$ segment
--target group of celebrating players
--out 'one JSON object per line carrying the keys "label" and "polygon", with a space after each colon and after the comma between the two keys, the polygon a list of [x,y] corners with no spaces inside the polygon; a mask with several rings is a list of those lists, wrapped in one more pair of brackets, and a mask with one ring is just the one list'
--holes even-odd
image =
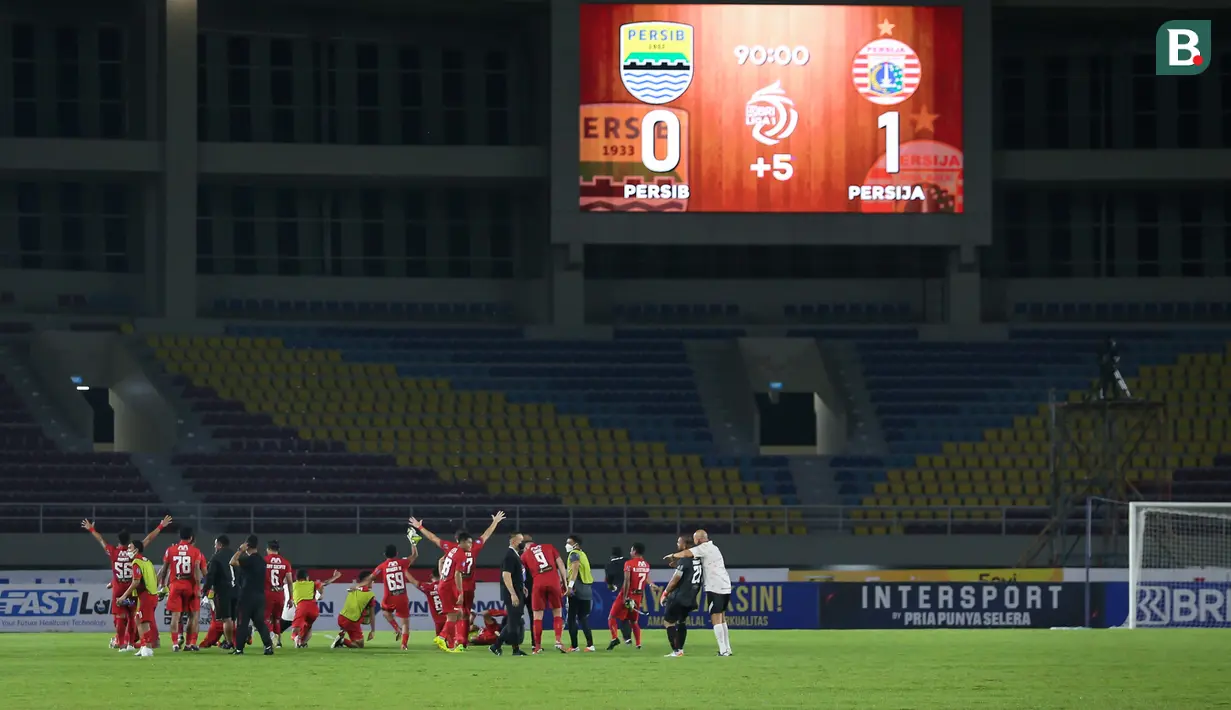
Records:
{"label": "group of celebrating players", "polygon": [[[555,649],[563,653],[595,651],[589,621],[593,578],[580,535],[568,536],[563,557],[551,543],[538,543],[520,532],[511,533],[499,584],[505,610],[490,609],[476,616],[483,626],[474,624],[475,561],[505,516],[501,510],[477,539],[460,530],[453,541],[443,540],[416,518],[409,518],[410,555],[400,558],[395,545],[387,545],[383,562],[353,581],[337,618],[338,632],[332,648],[361,648],[375,637],[375,620],[378,609],[394,629],[402,651],[408,648],[410,629],[409,585],[424,594],[435,629],[434,645],[446,653],[461,653],[470,645],[487,646],[498,656],[506,645],[520,656],[526,609],[531,613],[532,654],[542,653],[543,615],[550,608],[554,621]],[[132,540],[125,530],[118,534],[119,546],[106,542],[88,519],[81,524],[102,545],[112,565],[112,611],[116,629],[111,647],[143,657],[152,656],[160,638],[155,621],[158,600],[165,597],[170,618],[173,651],[191,651],[217,646],[240,654],[251,641],[250,625],[256,627],[266,644],[266,655],[281,647],[284,628],[289,628],[296,648],[306,648],[320,615],[319,602],[324,588],[339,579],[340,572],[321,582],[310,580],[307,569],[294,569],[275,541],[267,542],[263,558],[257,554],[255,535],[233,553],[224,534],[215,539],[215,554],[209,562],[196,546],[191,528],[181,528],[179,542],[168,547],[159,570],[144,555],[145,548],[174,520],[168,515],[143,540]],[[683,656],[689,614],[697,609],[698,593],[705,587],[705,610],[711,617],[720,656],[731,656],[725,617],[732,585],[721,553],[702,530],[678,539],[677,551],[664,557],[676,572],[662,590],[650,582],[650,569],[642,543],[633,543],[609,615],[610,651],[619,646],[622,624],[641,649],[641,618],[646,590],[659,595],[672,657]],[[443,555],[425,582],[411,576],[422,538],[439,547]],[[204,641],[198,646],[200,608],[210,605],[213,619]],[[566,598],[571,646],[563,644]],[[381,583],[384,595],[378,604],[371,585]],[[236,590],[236,568],[258,580],[249,582],[242,574]],[[578,630],[585,635],[585,646],[578,646]]]}

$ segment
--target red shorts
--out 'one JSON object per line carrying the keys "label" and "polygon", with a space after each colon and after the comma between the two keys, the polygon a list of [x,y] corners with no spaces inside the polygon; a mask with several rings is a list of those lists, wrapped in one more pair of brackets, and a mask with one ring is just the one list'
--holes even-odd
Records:
{"label": "red shorts", "polygon": [[350,641],[355,642],[362,641],[364,635],[362,627],[360,623],[339,615],[337,618],[339,629],[345,633]]}
{"label": "red shorts", "polygon": [[304,629],[310,629],[319,617],[319,606],[317,602],[312,600],[305,600],[296,605],[294,619],[292,623],[292,627],[301,629],[301,634]]}
{"label": "red shorts", "polygon": [[470,640],[470,644],[478,646],[487,646],[492,645],[498,640],[499,636],[498,632],[490,631],[486,629]]}
{"label": "red shorts", "polygon": [[475,588],[463,588],[463,597],[461,601],[461,606],[463,611],[468,612],[473,609],[474,605]]}
{"label": "red shorts", "polygon": [[531,611],[543,611],[547,609],[561,609],[563,605],[563,594],[557,576],[548,577],[544,576],[535,580],[531,594]]}
{"label": "red shorts", "polygon": [[265,595],[267,616],[267,620],[280,620],[286,605],[285,593],[266,590]]}
{"label": "red shorts", "polygon": [[456,613],[462,601],[452,583],[447,583],[443,582],[438,586],[438,591],[442,604],[443,611],[447,614]]}
{"label": "red shorts", "polygon": [[148,623],[153,624],[156,616],[158,599],[157,595],[146,593],[140,593],[138,597],[138,602],[136,606],[136,619],[138,623]]}
{"label": "red shorts", "polygon": [[200,598],[197,586],[192,580],[179,581],[175,580],[168,586],[167,611],[174,613],[195,613],[200,611]]}
{"label": "red shorts", "polygon": [[439,616],[432,615],[432,619],[435,627],[435,632],[437,636],[443,636],[444,627],[447,622],[447,617],[443,614]]}
{"label": "red shorts", "polygon": [[122,617],[130,617],[134,611],[134,607],[123,606],[118,603],[129,586],[126,584],[120,584],[122,588],[117,591],[114,584],[112,591],[113,592],[111,609],[113,616]]}
{"label": "red shorts", "polygon": [[382,606],[382,610],[392,612],[395,617],[402,619],[408,619],[410,615],[408,597],[405,593],[394,596],[386,596],[383,601]]}
{"label": "red shorts", "polygon": [[[625,605],[626,598],[622,594],[618,594],[613,603],[608,617],[616,620],[633,621],[639,618],[639,614],[636,609],[630,610]],[[628,599],[633,601],[638,610],[641,606],[643,598],[643,593],[635,593],[629,595]]]}

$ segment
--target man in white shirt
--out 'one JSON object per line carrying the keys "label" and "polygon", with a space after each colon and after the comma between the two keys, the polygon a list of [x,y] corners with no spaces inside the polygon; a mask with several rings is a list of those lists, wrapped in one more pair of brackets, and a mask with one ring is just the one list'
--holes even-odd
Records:
{"label": "man in white shirt", "polygon": [[725,620],[725,611],[727,610],[732,589],[730,577],[725,566],[725,561],[719,548],[710,541],[705,530],[699,530],[693,536],[694,546],[666,556],[666,560],[686,558],[694,558],[700,561],[704,572],[705,608],[710,615],[719,650],[718,656],[732,656],[728,630]]}

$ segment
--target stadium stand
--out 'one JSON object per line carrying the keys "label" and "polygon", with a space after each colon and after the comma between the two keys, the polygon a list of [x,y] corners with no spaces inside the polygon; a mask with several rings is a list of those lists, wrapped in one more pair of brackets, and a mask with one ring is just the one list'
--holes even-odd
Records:
{"label": "stadium stand", "polygon": [[1197,322],[1224,322],[1231,318],[1231,302],[1215,301],[1179,301],[1173,302],[1016,302],[1013,307],[1013,320],[1039,322],[1172,322],[1176,321]]}
{"label": "stadium stand", "polygon": [[447,302],[435,303],[374,301],[246,299],[215,299],[212,305],[212,315],[224,317],[266,318],[270,319],[337,318],[389,321],[394,320],[460,322],[489,322],[508,321],[513,315],[512,304],[504,302]]}
{"label": "stadium stand", "polygon": [[[462,495],[468,508],[516,506],[510,515],[537,530],[560,532],[570,529],[621,530],[631,516],[640,530],[675,531],[681,522],[743,532],[803,533],[804,527],[774,508],[797,501],[785,460],[774,457],[735,458],[716,455],[682,342],[661,331],[609,341],[543,341],[526,339],[519,328],[427,329],[252,327],[232,327],[225,337],[151,336],[147,341],[218,439],[226,442],[227,452],[182,454],[175,461],[207,503],[224,506],[218,515],[247,529],[249,513],[231,504],[267,500],[289,505],[322,505],[310,512],[310,530],[354,529],[355,507],[340,512],[324,502],[366,506],[366,517],[402,518],[412,504],[418,515],[435,518],[459,518]],[[261,511],[272,522],[293,515],[285,524],[303,529],[302,515],[272,507]],[[727,336],[721,329],[701,335]]]}
{"label": "stadium stand", "polygon": [[127,454],[61,452],[42,430],[9,382],[0,375],[0,467],[3,471],[4,488],[0,492],[0,532],[67,532],[77,529],[82,515],[129,520],[144,518],[144,504],[158,502],[156,497]]}
{"label": "stadium stand", "polygon": [[783,307],[783,314],[788,322],[817,323],[910,323],[915,317],[908,303],[805,303],[803,304],[788,304]]}
{"label": "stadium stand", "polygon": [[[1090,391],[1097,343],[1105,334],[1083,330],[1031,330],[1014,332],[1008,342],[976,343],[859,340],[866,380],[891,448],[887,457],[840,457],[834,462],[847,504],[897,508],[891,511],[874,508],[853,511],[857,534],[960,531],[1036,533],[1045,521],[1051,483],[1048,462],[1048,389],[1058,390],[1061,400],[1080,402]],[[1223,330],[1137,330],[1117,333],[1122,342],[1123,370],[1134,395],[1166,403],[1172,432],[1167,438],[1150,431],[1129,462],[1129,481],[1143,491],[1180,500],[1223,499],[1228,492],[1231,436],[1231,347]]]}

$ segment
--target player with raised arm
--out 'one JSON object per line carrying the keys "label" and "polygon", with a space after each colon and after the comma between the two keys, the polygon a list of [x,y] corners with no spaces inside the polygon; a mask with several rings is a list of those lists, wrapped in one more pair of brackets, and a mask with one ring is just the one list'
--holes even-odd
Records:
{"label": "player with raised arm", "polygon": [[530,596],[533,617],[532,628],[533,654],[538,654],[542,652],[541,642],[544,612],[548,608],[552,609],[556,649],[562,652],[566,652],[562,642],[562,635],[564,627],[563,608],[563,597],[567,587],[567,573],[563,559],[553,545],[530,542],[525,545],[521,558],[532,576],[533,580]]}
{"label": "player with raised arm", "polygon": [[705,609],[710,615],[719,650],[718,656],[732,656],[728,629],[725,620],[725,613],[728,607],[732,588],[729,574],[725,566],[725,561],[720,550],[709,538],[705,530],[697,530],[693,536],[694,546],[666,556],[666,560],[693,558],[699,560],[704,571]]}
{"label": "player with raised arm", "polygon": [[410,555],[405,559],[397,559],[397,545],[390,544],[385,547],[386,560],[360,581],[357,587],[369,586],[372,582],[381,582],[385,588],[381,606],[387,620],[397,628],[401,649],[406,650],[408,646],[410,626],[410,610],[407,592],[407,581],[409,577],[409,570],[418,557],[417,546],[412,545]]}
{"label": "player with raised arm", "polygon": [[464,531],[459,531],[453,544],[442,540],[424,526],[422,520],[412,517],[408,521],[413,531],[441,549],[443,556],[438,565],[441,581],[438,588],[446,613],[445,635],[436,635],[435,643],[442,650],[450,650],[450,637],[453,642],[452,647],[464,649],[468,643],[470,620],[476,586],[476,581],[473,575],[475,559],[498,526],[506,517],[504,511],[498,511],[492,517],[490,524],[477,541]]}
{"label": "player with raised arm", "polygon": [[330,578],[322,582],[315,582],[309,579],[307,569],[299,569],[296,574],[296,580],[291,583],[292,602],[295,613],[291,627],[293,642],[296,648],[306,648],[312,634],[313,625],[319,617],[319,597],[324,588],[342,576],[336,569]]}
{"label": "player with raised arm", "polygon": [[[207,562],[204,556],[196,546],[192,528],[183,526],[180,531],[178,543],[168,547],[164,554],[163,563],[158,572],[159,587],[168,591],[166,606],[170,619],[173,652],[186,651],[199,651],[198,640],[201,585]],[[181,620],[186,617],[186,634],[180,632]]]}
{"label": "player with raised arm", "polygon": [[[117,535],[118,545],[113,546],[106,542],[90,520],[81,520],[81,528],[89,532],[103,548],[110,561],[113,578],[111,583],[112,601],[111,606],[116,633],[114,641],[115,648],[122,653],[134,650],[133,642],[137,641],[135,630],[135,618],[131,607],[118,604],[131,585],[133,569],[130,548],[130,535],[127,530],[121,530]],[[143,547],[153,541],[159,533],[172,523],[173,519],[168,515],[163,518],[155,529],[148,534],[141,542]]]}
{"label": "player with raised arm", "polygon": [[135,611],[135,618],[139,635],[137,657],[153,657],[154,637],[152,630],[152,619],[156,615],[158,598],[157,594],[158,588],[157,573],[151,562],[143,556],[144,544],[140,541],[131,541],[129,547],[133,569],[133,580],[122,596],[120,603],[130,605]]}
{"label": "player with raised arm", "polygon": [[280,543],[276,540],[271,540],[266,545],[265,564],[267,586],[265,592],[266,599],[267,623],[275,639],[275,647],[282,648],[282,613],[288,600],[288,592],[292,582],[293,569],[289,560],[280,554]]}
{"label": "player with raised arm", "polygon": [[356,586],[348,588],[342,609],[337,618],[339,632],[330,648],[363,648],[365,644],[362,625],[369,625],[368,641],[374,640],[376,611],[379,606],[369,586],[362,584],[367,576],[361,574],[356,581]]}
{"label": "player with raised arm", "polygon": [[[664,611],[664,623],[672,650],[666,657],[683,657],[688,627],[687,622],[689,614],[697,608],[697,596],[701,586],[702,568],[693,557],[673,560],[675,571],[660,599],[660,605]],[[685,535],[677,537],[677,552],[692,548],[692,537]]]}
{"label": "player with raised arm", "polygon": [[630,624],[636,648],[641,649],[640,613],[644,603],[644,595],[647,587],[654,593],[657,589],[650,580],[650,564],[644,559],[645,547],[643,543],[635,542],[630,549],[630,558],[625,562],[623,583],[620,591],[612,604],[609,614],[609,628],[612,638],[607,648],[609,652],[620,644],[619,633],[620,621],[626,621]]}

